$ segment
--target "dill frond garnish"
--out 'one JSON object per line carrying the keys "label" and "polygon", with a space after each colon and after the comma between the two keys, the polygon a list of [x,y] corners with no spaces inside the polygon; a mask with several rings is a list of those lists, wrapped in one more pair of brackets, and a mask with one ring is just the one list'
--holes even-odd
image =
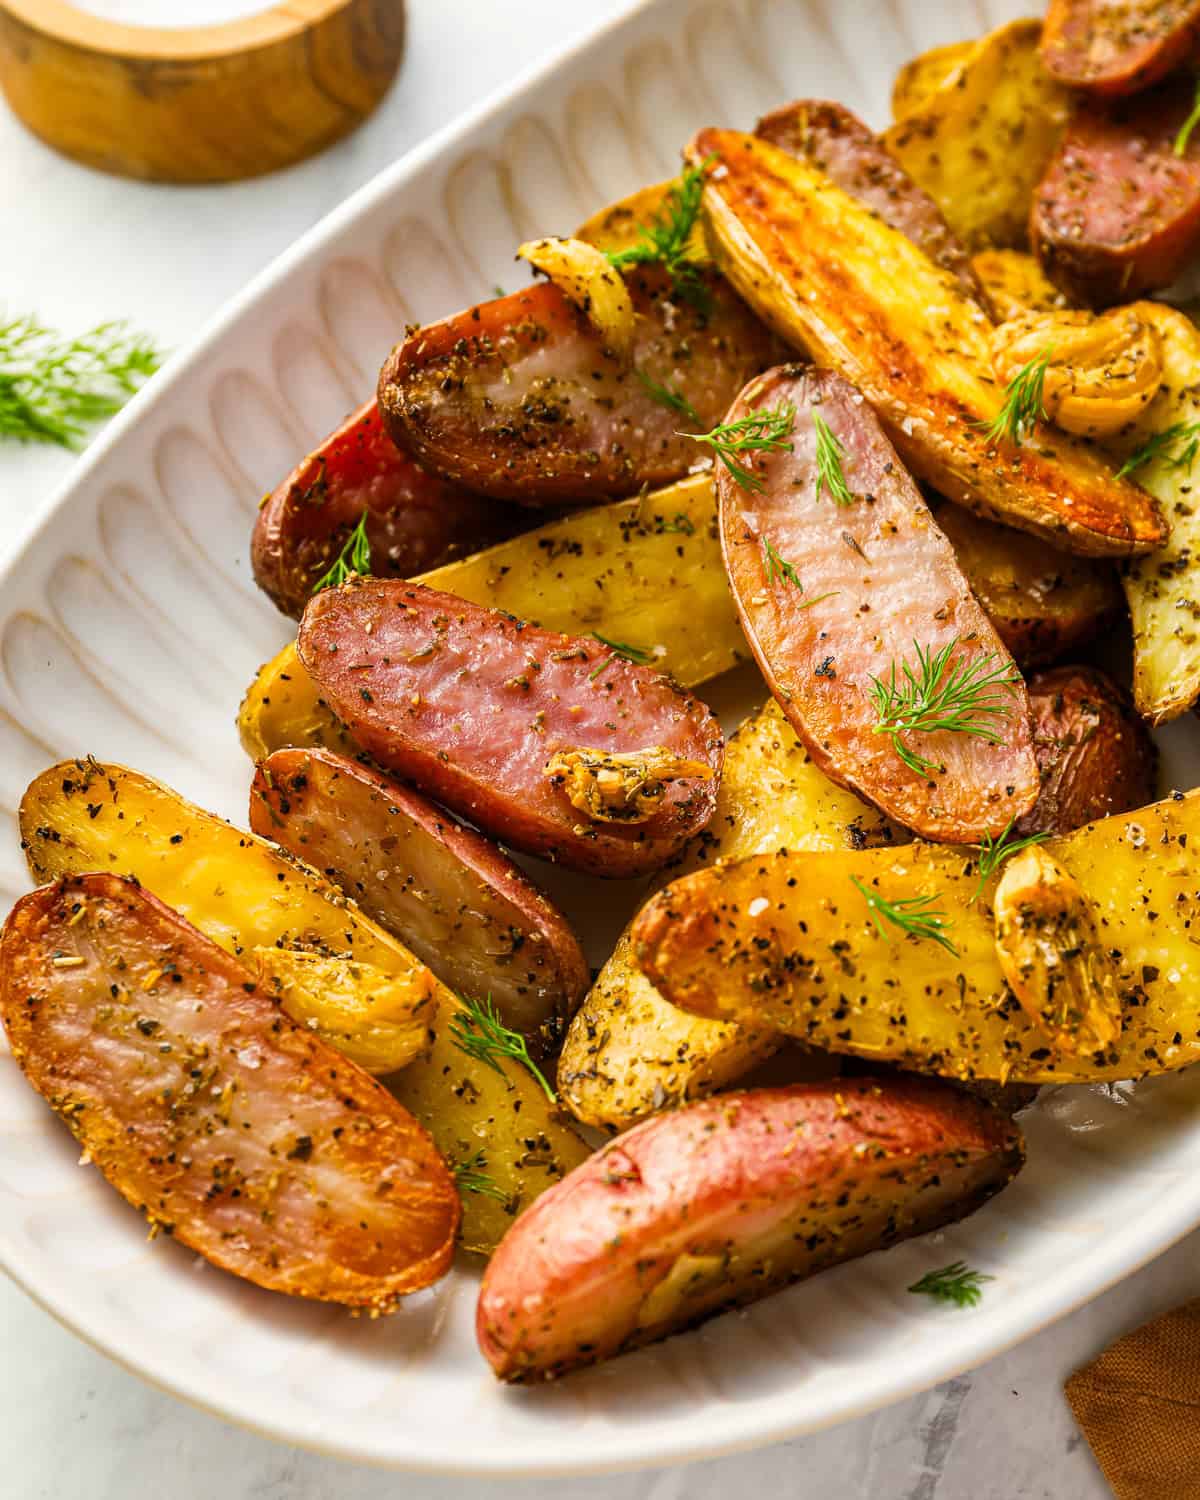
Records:
{"label": "dill frond garnish", "polygon": [[653,652],[630,644],[611,640],[596,632],[592,632],[592,637],[603,645],[607,647],[612,654],[601,661],[589,674],[589,680],[595,680],[619,657],[635,664],[644,666],[653,665],[655,658]]}
{"label": "dill frond garnish", "polygon": [[1024,848],[1039,844],[1051,836],[1046,831],[1016,838],[1011,837],[1015,820],[1014,816],[996,839],[987,834],[979,847],[979,881],[967,904],[973,904],[978,898],[987,882],[1006,860]]}
{"label": "dill frond garnish", "polygon": [[[1118,471],[1118,478],[1125,477],[1150,462],[1161,462],[1170,469],[1190,472],[1200,449],[1200,421],[1176,423],[1153,435],[1140,447],[1133,452]],[[1172,452],[1177,446],[1180,451]]]}
{"label": "dill frond garnish", "polygon": [[530,1055],[524,1036],[504,1024],[489,994],[483,1002],[460,996],[464,1009],[455,1013],[450,1022],[450,1032],[455,1044],[469,1056],[485,1064],[502,1075],[504,1071],[498,1059],[505,1057],[511,1058],[525,1066],[543,1090],[551,1103],[556,1102],[556,1094]]}
{"label": "dill frond garnish", "polygon": [[968,1268],[965,1262],[958,1261],[938,1270],[929,1272],[907,1288],[910,1293],[926,1295],[937,1301],[950,1303],[959,1307],[974,1307],[980,1302],[982,1295],[982,1284],[995,1278],[988,1275]]}
{"label": "dill frond garnish", "polygon": [[711,294],[701,275],[701,266],[691,256],[689,244],[700,210],[704,185],[709,167],[716,158],[711,156],[697,166],[687,167],[667,192],[660,212],[642,227],[639,239],[623,249],[607,253],[608,262],[617,270],[644,264],[662,264],[669,274],[676,294],[705,314],[711,307]]}
{"label": "dill frond garnish", "polygon": [[1007,384],[1004,405],[997,416],[986,428],[986,437],[990,442],[1004,437],[1018,447],[1037,422],[1046,420],[1044,405],[1044,386],[1046,374],[1054,352],[1053,346],[1048,346],[1041,355],[1021,367]]}
{"label": "dill frond garnish", "polygon": [[791,451],[793,446],[790,439],[796,413],[794,404],[789,403],[772,410],[757,410],[732,423],[720,424],[705,434],[679,433],[695,441],[709,445],[739,486],[753,493],[760,493],[764,487],[762,479],[750,469],[737,462],[736,455],[761,451]]}
{"label": "dill frond garnish", "polygon": [[953,926],[944,913],[933,904],[941,899],[939,895],[929,894],[890,901],[861,882],[857,877],[851,876],[851,881],[866,902],[871,919],[881,937],[887,940],[889,935],[883,924],[886,921],[905,933],[919,939],[928,939],[936,942],[957,958],[958,950],[946,934]]}
{"label": "dill frond garnish", "polygon": [[485,1170],[486,1160],[484,1151],[479,1149],[463,1160],[454,1165],[452,1169],[457,1184],[461,1191],[487,1196],[502,1202],[507,1202],[509,1196]]}
{"label": "dill frond garnish", "polygon": [[77,450],[91,428],[113,416],[159,367],[163,355],[146,336],[132,332],[125,322],[106,322],[75,338],[64,337],[29,316],[0,322],[0,436],[24,442],[46,442]]}
{"label": "dill frond garnish", "polygon": [[817,475],[815,498],[819,501],[823,489],[827,489],[831,497],[839,506],[850,506],[855,498],[846,481],[843,468],[844,446],[832,431],[819,412],[813,411],[813,422],[816,435],[816,453]]}
{"label": "dill frond garnish", "polygon": [[[806,591],[795,570],[794,565],[782,557],[767,538],[763,538],[763,560],[766,583],[772,586],[780,581],[785,581],[793,585],[802,595]],[[837,591],[832,591],[804,601],[798,608],[806,609],[827,598],[834,597]]]}
{"label": "dill frond garnish", "polygon": [[656,383],[639,368],[635,367],[634,374],[647,393],[652,399],[675,412],[698,428],[703,425],[702,420],[684,393],[671,389],[668,385]]}
{"label": "dill frond garnish", "polygon": [[345,582],[352,576],[366,576],[371,570],[371,548],[366,532],[367,514],[365,510],[358,523],[346,541],[332,565],[313,586],[310,592],[314,595],[328,588],[336,587]]}
{"label": "dill frond garnish", "polygon": [[887,679],[872,676],[871,697],[878,716],[873,732],[889,735],[898,758],[918,775],[928,775],[941,767],[916,753],[903,742],[902,735],[943,731],[965,734],[995,744],[1001,743],[999,726],[1012,712],[1011,700],[1022,679],[1011,661],[996,653],[950,662],[960,638],[955,637],[939,651],[913,642],[917,660],[915,671],[907,661],[901,662],[899,675],[894,661]]}
{"label": "dill frond garnish", "polygon": [[1193,133],[1200,121],[1200,82],[1198,82],[1192,110],[1176,135],[1173,146],[1175,156],[1181,158],[1186,154]]}

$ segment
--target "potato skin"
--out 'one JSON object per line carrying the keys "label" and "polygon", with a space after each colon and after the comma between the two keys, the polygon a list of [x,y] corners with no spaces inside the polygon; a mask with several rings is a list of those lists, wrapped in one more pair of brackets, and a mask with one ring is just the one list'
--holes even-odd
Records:
{"label": "potato skin", "polygon": [[523,513],[466,491],[426,472],[394,444],[384,427],[374,399],[358,409],[297,466],[264,503],[257,516],[251,542],[251,562],[256,581],[283,613],[299,618],[315,584],[334,561],[352,530],[366,513],[372,574],[383,577],[410,577],[497,540],[520,528]]}
{"label": "potato skin", "polygon": [[964,294],[987,309],[983,291],[973,271],[965,244],[951,231],[934,199],[915,183],[865,123],[841,103],[820,100],[796,100],[759,119],[754,134],[793,154],[807,159],[846,192],[878,213],[882,219],[907,237],[957,280]]}
{"label": "potato skin", "polygon": [[1050,0],[1042,34],[1041,53],[1046,70],[1062,83],[1102,96],[1128,95],[1146,89],[1186,61],[1200,37],[1200,0],[1158,0],[1148,5],[1141,0]]}
{"label": "potato skin", "polygon": [[806,1084],[727,1095],[657,1116],[611,1143],[542,1198],[511,1230],[485,1273],[477,1309],[477,1342],[498,1377],[509,1382],[544,1381],[690,1327],[727,1307],[744,1305],[821,1269],[965,1217],[1008,1183],[1024,1161],[1023,1141],[1017,1126],[984,1103],[930,1080],[895,1079]]}
{"label": "potato skin", "polygon": [[813,167],[764,141],[732,131],[704,130],[686,149],[694,164],[714,155],[724,171],[710,172],[703,195],[710,240],[726,274],[751,305],[789,341],[852,382],[874,407],[895,446],[914,475],[966,507],[1046,538],[1053,546],[1082,555],[1131,555],[1150,550],[1164,539],[1167,527],[1156,503],[1136,484],[1123,480],[1096,449],[1042,423],[1034,441],[1018,446],[984,433],[1004,404],[990,367],[991,324],[978,307],[910,241],[839,189]]}
{"label": "potato skin", "polygon": [[[306,609],[298,641],[300,658],[358,744],[381,766],[403,776],[505,843],[588,873],[617,877],[644,873],[663,865],[712,815],[723,752],[723,736],[712,712],[655,671],[623,659],[595,640],[539,630],[511,617],[422,586],[382,580],[354,580],[316,596]],[[709,768],[710,776],[690,775],[668,783],[661,804],[645,822],[590,822],[545,769],[556,752],[582,747],[627,754],[657,745]]]}
{"label": "potato skin", "polygon": [[953,548],[958,564],[1004,645],[1023,668],[1051,662],[1089,640],[1120,606],[1121,594],[1112,565],[1101,559],[1082,558],[1051,550],[1031,536],[987,520],[951,503],[940,503],[934,510],[935,521]]}
{"label": "potato skin", "polygon": [[151,1222],[218,1266],[270,1290],[382,1312],[441,1277],[450,1267],[460,1210],[453,1180],[425,1130],[381,1086],[309,1031],[290,1022],[236,961],[136,883],[114,875],[92,874],[66,878],[23,897],[10,913],[0,944],[0,1012],[14,1053],[28,1081],[60,1115],[109,1182]]}
{"label": "potato skin", "polygon": [[1094,667],[1065,665],[1033,675],[1028,684],[1034,747],[1041,775],[1041,790],[1035,808],[1017,824],[1017,833],[1067,833],[1097,819],[1136,809],[1155,799],[1157,776],[1157,749],[1127,694],[1105,674]]}
{"label": "potato skin", "polygon": [[[796,410],[787,450],[753,455],[749,463],[761,487],[751,492],[722,468],[717,476],[725,567],[749,643],[782,710],[823,772],[922,836],[943,842],[975,843],[1032,809],[1038,793],[1037,767],[1030,747],[1024,686],[925,504],[867,403],[845,379],[833,372],[786,365],[753,380],[729,412],[733,421],[755,408]],[[904,744],[938,768],[923,774],[906,766],[890,738],[875,731],[880,716],[872,698],[873,680],[916,664],[916,646],[933,651],[952,646],[955,664],[984,664],[1009,674],[1013,685],[999,693],[1006,715],[995,722],[1000,743],[961,734],[906,734]],[[841,505],[820,489],[815,421],[818,413],[843,450],[842,472],[854,499]],[[799,585],[771,565],[767,548],[798,567]]]}
{"label": "potato skin", "polygon": [[1194,133],[1182,158],[1174,153],[1174,141],[1193,104],[1193,84],[1181,82],[1157,87],[1152,93],[1112,105],[1085,104],[1078,109],[1036,192],[1029,226],[1033,246],[1049,278],[1077,301],[1098,306],[1129,302],[1139,296],[1169,286],[1186,267],[1200,242],[1200,138]]}
{"label": "potato skin", "polygon": [[475,997],[490,995],[507,1023],[536,1040],[546,1027],[554,1037],[576,1008],[591,977],[582,949],[561,912],[503,851],[481,834],[463,826],[417,792],[345,758],[319,750],[283,749],[272,754],[257,768],[250,798],[250,827],[320,870],[356,900],[365,913],[402,939],[452,991]]}
{"label": "potato skin", "polygon": [[548,283],[483,304],[414,332],[390,355],[380,375],[379,400],[385,422],[397,442],[431,470],[482,493],[532,506],[613,499],[682,478],[697,461],[697,446],[677,431],[692,424],[650,394],[636,373],[687,398],[697,412],[702,433],[720,421],[732,397],[751,373],[769,363],[776,346],[765,329],[715,272],[700,272],[710,305],[703,311],[675,295],[663,268],[646,265],[624,276],[638,317],[638,335],[630,364],[608,348],[585,314],[570,303],[558,288]]}

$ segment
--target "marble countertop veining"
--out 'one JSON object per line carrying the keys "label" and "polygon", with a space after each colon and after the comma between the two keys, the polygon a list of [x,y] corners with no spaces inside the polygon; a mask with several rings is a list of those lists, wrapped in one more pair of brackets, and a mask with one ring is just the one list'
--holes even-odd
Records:
{"label": "marble countertop veining", "polygon": [[[5,1500],[124,1500],[131,1496],[170,1496],[170,1500],[379,1500],[399,1494],[443,1500],[717,1500],[732,1490],[799,1500],[1101,1500],[1108,1494],[1060,1394],[1063,1377],[1122,1331],[1200,1292],[1195,1236],[1089,1306],[982,1368],[910,1401],[810,1438],[682,1469],[598,1478],[497,1483],[388,1473],[294,1451],[219,1421],[155,1390],[76,1340],[11,1284],[0,1279],[0,1496]],[[271,179],[225,187],[186,190],[125,182],[85,171],[42,148],[0,109],[1,304],[70,330],[123,314],[170,346],[184,343],[253,274],[380,168],[541,55],[626,7],[627,0],[590,0],[588,6],[549,0],[410,0],[410,44],[401,80],[378,115],[358,134],[316,160]],[[0,451],[0,556],[15,546],[51,498],[73,460],[62,451],[5,446]]]}

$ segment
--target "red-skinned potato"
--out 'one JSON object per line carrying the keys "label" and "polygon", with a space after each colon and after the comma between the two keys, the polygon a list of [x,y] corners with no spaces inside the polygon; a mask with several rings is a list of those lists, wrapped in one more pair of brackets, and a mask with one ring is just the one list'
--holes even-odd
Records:
{"label": "red-skinned potato", "polygon": [[1037,190],[1031,216],[1031,240],[1048,277],[1074,299],[1100,306],[1127,302],[1171,284],[1190,262],[1200,242],[1200,133],[1194,132],[1183,153],[1176,155],[1175,143],[1195,101],[1192,81],[1180,81],[1110,107],[1085,103],[1077,111]]}
{"label": "red-skinned potato", "polygon": [[908,237],[936,263],[955,277],[964,293],[986,309],[988,305],[981,286],[971,267],[969,251],[947,224],[935,200],[918,186],[862,120],[840,103],[818,100],[796,100],[759,119],[754,134],[793,154],[807,158],[842,189],[878,213],[888,223]]}
{"label": "red-skinned potato", "polygon": [[326,750],[282,749],[258,766],[250,797],[250,827],[320,870],[353,898],[364,912],[397,935],[452,991],[473,997],[490,996],[506,1023],[533,1038],[556,1035],[575,1010],[591,979],[582,948],[561,912],[499,847],[408,787]]}
{"label": "red-skinned potato", "polygon": [[292,1022],[240,964],[137,883],[112,874],[68,877],[21,898],[8,918],[0,944],[0,1011],[14,1055],[32,1087],[47,1099],[112,1186],[159,1228],[218,1266],[270,1290],[382,1312],[439,1278],[450,1266],[460,1209],[454,1181],[425,1130],[384,1088],[309,1030]]}
{"label": "red-skinned potato", "polygon": [[1050,0],[1042,34],[1041,53],[1046,70],[1062,83],[1107,96],[1130,94],[1145,90],[1188,59],[1200,38],[1200,0]]}
{"label": "red-skinned potato", "polygon": [[[729,412],[733,422],[755,410],[795,410],[785,447],[747,459],[755,483],[748,487],[723,467],[717,471],[721,531],[727,574],[749,644],[783,711],[822,771],[926,838],[972,844],[1032,809],[1039,781],[1029,738],[1024,685],[1003,645],[974,596],[918,490],[859,392],[834,372],[786,365],[752,381]],[[1003,677],[985,697],[998,707],[987,723],[997,740],[946,732],[892,736],[879,732],[873,679],[903,679],[904,664],[917,671],[917,651],[937,652],[952,647],[943,679],[960,666]],[[822,476],[819,454],[835,443],[841,447],[840,470],[850,495],[839,499]],[[902,747],[926,764],[924,772],[910,767],[899,755]]]}
{"label": "red-skinned potato", "polygon": [[544,1194],[509,1231],[485,1273],[477,1309],[478,1344],[499,1378],[514,1382],[546,1380],[693,1326],[725,1308],[745,1304],[827,1267],[963,1218],[1008,1183],[1023,1162],[1023,1139],[1013,1122],[981,1101],[934,1081],[898,1078],[809,1083],[718,1097],[655,1117],[621,1136]]}
{"label": "red-skinned potato", "polygon": [[651,668],[627,660],[603,642],[537,629],[502,613],[420,585],[376,580],[353,580],[316,596],[305,611],[298,641],[300,658],[329,705],[371,757],[507,844],[587,873],[616,877],[646,873],[663,865],[713,814],[724,740],[712,711]]}
{"label": "red-skinned potato", "polygon": [[1028,681],[1034,751],[1041,776],[1041,790],[1035,808],[1017,823],[1016,832],[1064,834],[1100,818],[1126,812],[1150,803],[1156,797],[1157,750],[1127,694],[1107,675],[1094,667],[1065,665],[1035,674]]}
{"label": "red-skinned potato", "polygon": [[298,618],[311,594],[365,514],[373,575],[384,577],[410,577],[519,531],[523,513],[466,491],[425,471],[394,444],[384,427],[374,399],[357,410],[299,465],[262,504],[252,535],[251,558],[255,580],[282,612]]}
{"label": "red-skinned potato", "polygon": [[[387,359],[379,381],[379,403],[392,436],[433,471],[481,492],[530,506],[614,499],[682,478],[698,460],[698,449],[678,429],[704,432],[720,421],[734,395],[750,374],[771,362],[776,346],[766,330],[720,277],[708,269],[696,273],[704,300],[702,307],[676,294],[661,266],[636,267],[625,277],[637,318],[634,347],[628,360],[609,348],[588,317],[553,284],[540,284],[414,331]],[[689,402],[695,417],[662,398],[663,391]],[[661,389],[656,398],[646,381]]]}

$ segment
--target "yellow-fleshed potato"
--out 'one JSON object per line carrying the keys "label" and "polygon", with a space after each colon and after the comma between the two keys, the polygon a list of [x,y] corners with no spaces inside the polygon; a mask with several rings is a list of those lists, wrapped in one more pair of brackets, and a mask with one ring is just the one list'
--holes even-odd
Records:
{"label": "yellow-fleshed potato", "polygon": [[[39,882],[96,869],[133,877],[223,948],[251,964],[260,950],[279,948],[353,956],[347,960],[400,979],[429,974],[400,942],[364,916],[348,898],[316,873],[259,839],[190,804],[161,784],[124,768],[88,761],[62,763],[36,778],[21,801],[21,828],[30,868]],[[531,1074],[513,1059],[498,1059],[495,1068],[461,1050],[449,1025],[463,1004],[434,979],[435,1011],[424,1018],[435,1030],[421,1054],[387,1081],[390,1088],[428,1130],[451,1165],[483,1175],[485,1190],[465,1190],[462,1244],[485,1254],[495,1247],[516,1212],[590,1153],[588,1148],[557,1114]],[[341,1003],[318,1027],[338,1047],[349,1024]],[[358,1024],[369,1028],[373,1046],[379,1037],[367,992]],[[304,1024],[311,1020],[312,990],[296,1000],[296,1018]],[[286,987],[279,996],[286,1010],[292,1008]],[[276,958],[274,977],[284,979]]]}
{"label": "yellow-fleshed potato", "polygon": [[1200,508],[1197,503],[1200,480],[1192,438],[1184,429],[1200,419],[1200,330],[1184,314],[1157,303],[1142,300],[1129,308],[1156,329],[1162,369],[1160,392],[1136,423],[1109,441],[1119,460],[1129,462],[1143,452],[1149,456],[1132,470],[1132,477],[1159,500],[1172,530],[1161,548],[1131,561],[1122,569],[1122,581],[1134,629],[1133,695],[1139,713],[1154,726],[1180,716],[1200,699],[1200,597],[1193,574],[1200,556]]}
{"label": "yellow-fleshed potato", "polygon": [[1034,193],[1066,127],[1073,95],[1044,71],[1039,54],[1040,22],[1020,19],[978,40],[944,76],[939,87],[903,115],[883,136],[884,144],[912,178],[934,198],[948,223],[971,247],[1025,247]]}
{"label": "yellow-fleshed potato", "polygon": [[1020,444],[990,432],[1007,402],[991,368],[989,341],[994,327],[978,305],[910,240],[834,185],[818,168],[763,141],[734,131],[707,129],[686,148],[690,160],[718,159],[703,190],[710,239],[729,280],[752,307],[782,335],[854,384],[878,414],[902,458],[917,477],[966,507],[1043,537],[1057,548],[1085,555],[1129,555],[1151,550],[1165,538],[1166,527],[1155,501],[1135,484],[1120,478],[1101,450],[1043,423]]}
{"label": "yellow-fleshed potato", "polygon": [[275,750],[287,747],[324,748],[340,754],[355,755],[355,747],[348,733],[325,703],[317,686],[300,661],[294,639],[262,666],[248,688],[239,709],[237,724],[242,747],[254,762],[264,759]]}
{"label": "yellow-fleshed potato", "polygon": [[[668,195],[679,186],[677,178],[668,180],[645,187],[591,215],[576,231],[574,238],[593,245],[607,253],[625,251],[645,237],[646,226],[660,219],[668,212]],[[687,243],[687,257],[698,264],[712,264],[701,219],[697,217]]]}
{"label": "yellow-fleshed potato", "polygon": [[1010,249],[989,249],[980,251],[971,257],[971,268],[982,286],[996,322],[1003,322],[1029,312],[1050,312],[1064,310],[1072,306],[1066,296],[1046,276],[1036,258],[1028,252]]}
{"label": "yellow-fleshed potato", "polygon": [[[584,1124],[621,1130],[659,1109],[701,1097],[738,1079],[779,1045],[779,1037],[769,1029],[740,1027],[691,1015],[667,1003],[636,965],[625,934],[603,968],[570,1027],[559,1063],[558,1084],[564,1103]],[[713,820],[689,847],[672,874],[703,868],[718,860],[783,849],[863,848],[907,837],[853,793],[835,785],[815,765],[773,699],[741,725],[727,743],[722,783]]]}
{"label": "yellow-fleshed potato", "polygon": [[904,849],[812,854],[789,851],[727,864],[676,881],[639,913],[632,934],[637,960],[670,1001],[703,1015],[776,1028],[818,1047],[954,1078],[1036,1083],[1099,1082],[1170,1071],[1200,1061],[1200,1004],[1195,933],[1200,915],[1197,845],[1200,838],[1200,791],[1095,822],[1040,847],[1080,888],[1090,904],[1090,924],[1076,918],[1063,963],[1088,962],[1078,943],[1086,927],[1099,936],[1112,969],[1122,1029],[1114,1041],[1089,1051],[1062,1044],[1058,1029],[1067,1018],[1054,1016],[1052,1030],[1038,1023],[1036,996],[1025,996],[1028,1011],[1013,1003],[998,956],[993,900],[1005,867],[981,884],[977,860],[961,851],[918,843]]}
{"label": "yellow-fleshed potato", "polygon": [[911,114],[926,103],[944,84],[949,77],[969,59],[978,45],[977,41],[968,40],[947,44],[929,49],[910,59],[898,70],[892,86],[891,105],[893,120],[898,121]]}

